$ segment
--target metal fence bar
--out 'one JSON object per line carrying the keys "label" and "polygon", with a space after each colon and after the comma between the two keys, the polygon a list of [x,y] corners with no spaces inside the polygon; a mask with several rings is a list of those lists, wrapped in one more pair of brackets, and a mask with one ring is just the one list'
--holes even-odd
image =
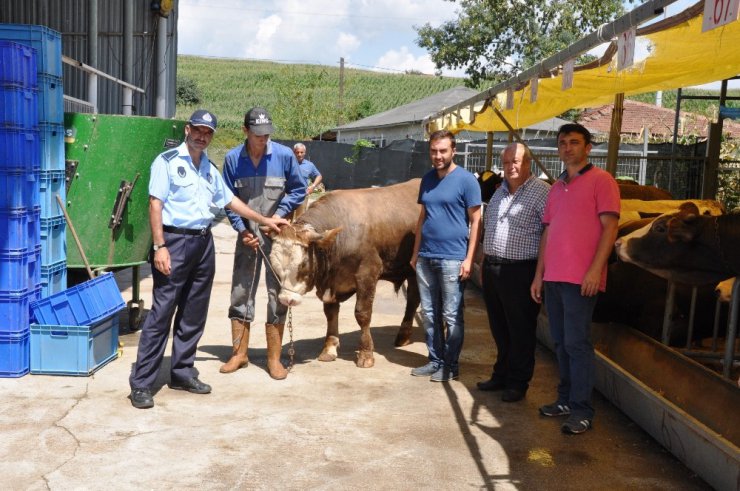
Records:
{"label": "metal fence bar", "polygon": [[736,277],[733,287],[730,305],[729,317],[725,342],[725,353],[723,361],[723,375],[728,379],[731,375],[731,371],[735,355],[735,341],[737,336],[738,322],[740,315],[740,277]]}

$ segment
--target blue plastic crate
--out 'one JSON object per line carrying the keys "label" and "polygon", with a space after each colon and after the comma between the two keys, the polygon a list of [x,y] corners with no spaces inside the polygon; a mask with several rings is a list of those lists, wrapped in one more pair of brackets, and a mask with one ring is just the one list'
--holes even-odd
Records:
{"label": "blue plastic crate", "polygon": [[0,170],[11,172],[29,172],[40,169],[41,159],[41,145],[39,129],[28,129],[0,126]]}
{"label": "blue plastic crate", "polygon": [[42,171],[65,170],[64,130],[63,124],[47,123],[39,123],[41,145],[40,158],[40,167]]}
{"label": "blue plastic crate", "polygon": [[44,26],[21,24],[0,24],[0,39],[9,40],[34,48],[36,50],[37,72],[40,74],[47,74],[60,77],[62,76],[62,39],[60,33]]}
{"label": "blue plastic crate", "polygon": [[66,262],[66,222],[64,217],[49,219],[41,219],[40,235],[41,239],[41,258],[43,266],[51,266],[61,262]]}
{"label": "blue plastic crate", "polygon": [[0,253],[23,253],[40,244],[39,240],[39,233],[36,229],[40,224],[36,217],[36,209],[19,209],[7,211],[0,210]]}
{"label": "blue plastic crate", "polygon": [[30,331],[27,329],[19,332],[0,333],[0,377],[6,378],[15,377],[20,377],[29,373],[30,363]]}
{"label": "blue plastic crate", "polygon": [[39,193],[42,219],[55,219],[63,216],[63,211],[56,199],[56,195],[59,195],[63,203],[66,199],[65,172],[61,170],[42,170],[40,173],[39,184]]}
{"label": "blue plastic crate", "polygon": [[91,325],[119,311],[125,307],[125,303],[116,283],[112,273],[106,273],[102,275],[44,299],[31,303],[31,307],[34,317],[39,324],[58,325],[75,325],[80,326]]}
{"label": "blue plastic crate", "polygon": [[22,173],[20,172],[7,172],[0,168],[0,210],[8,212],[9,211],[27,208],[31,208],[39,205],[39,183],[37,173],[31,172]]}
{"label": "blue plastic crate", "polygon": [[17,86],[0,85],[0,126],[7,127],[31,129],[36,128],[39,122],[38,93],[38,89],[24,88]]}
{"label": "blue plastic crate", "polygon": [[32,48],[28,46],[10,41],[0,40],[0,84],[6,84],[19,85],[28,88],[35,88],[37,85],[37,70],[36,51]]}
{"label": "blue plastic crate", "polygon": [[67,273],[66,260],[63,260],[49,265],[41,264],[41,278],[40,282],[41,290],[38,300],[47,298],[65,291],[67,288]]}
{"label": "blue plastic crate", "polygon": [[27,243],[29,249],[41,248],[40,229],[41,222],[40,217],[40,207],[36,206],[28,212],[27,235]]}
{"label": "blue plastic crate", "polygon": [[30,303],[36,299],[36,293],[25,290],[21,292],[6,293],[0,292],[0,333],[6,334],[10,332],[16,332],[28,329],[30,322]]}
{"label": "blue plastic crate", "polygon": [[23,252],[0,252],[0,292],[15,292],[35,289],[34,277],[29,277],[29,273],[33,270],[31,263],[37,262],[36,249]]}
{"label": "blue plastic crate", "polygon": [[41,254],[41,247],[39,246],[33,251],[33,257],[29,258],[28,269],[28,280],[29,290],[33,291],[41,285],[41,273],[42,269]]}
{"label": "blue plastic crate", "polygon": [[38,123],[48,123],[63,124],[64,120],[63,88],[61,77],[57,77],[49,75],[39,75],[38,113]]}
{"label": "blue plastic crate", "polygon": [[113,315],[95,324],[87,326],[72,326],[31,324],[30,329],[30,373],[37,374],[88,376],[118,356],[118,344],[119,330],[118,315]]}

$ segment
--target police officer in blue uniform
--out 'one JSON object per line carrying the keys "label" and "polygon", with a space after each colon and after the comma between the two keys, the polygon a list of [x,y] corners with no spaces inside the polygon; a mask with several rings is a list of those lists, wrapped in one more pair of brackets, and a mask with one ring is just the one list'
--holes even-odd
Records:
{"label": "police officer in blue uniform", "polygon": [[[217,127],[216,117],[208,111],[196,110],[185,127],[185,141],[176,148],[160,154],[151,165],[149,217],[153,240],[151,260],[153,280],[153,304],[141,331],[136,362],[130,375],[131,403],[136,408],[149,408],[154,406],[152,391],[164,354],[173,316],[175,320],[174,325],[169,388],[199,394],[209,394],[212,388],[198,379],[194,366],[197,344],[204,330],[215,269],[214,245],[210,229],[213,217],[212,207],[227,208],[245,218],[279,231],[279,226],[289,224],[285,219],[264,217],[239,200],[225,184],[220,173],[205,152]],[[255,247],[257,243],[255,239],[249,244]]]}

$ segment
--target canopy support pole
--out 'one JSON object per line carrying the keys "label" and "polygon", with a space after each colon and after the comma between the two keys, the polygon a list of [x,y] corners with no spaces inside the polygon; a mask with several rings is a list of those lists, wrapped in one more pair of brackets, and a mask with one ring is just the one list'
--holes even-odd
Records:
{"label": "canopy support pole", "polygon": [[612,176],[616,177],[619,148],[621,141],[621,131],[624,107],[624,93],[615,94],[615,99],[611,119],[610,134],[609,134],[607,158],[606,169]]}
{"label": "canopy support pole", "polygon": [[493,140],[494,132],[487,132],[486,149],[486,153],[485,170],[492,170],[493,154]]}
{"label": "canopy support pole", "polygon": [[491,106],[495,113],[508,129],[510,133],[518,143],[520,143],[529,149],[532,156],[532,160],[536,163],[537,167],[545,174],[549,182],[555,182],[555,180],[549,173],[546,168],[532,152],[527,143],[523,140],[519,134],[510,124],[496,106],[496,104],[492,104]]}

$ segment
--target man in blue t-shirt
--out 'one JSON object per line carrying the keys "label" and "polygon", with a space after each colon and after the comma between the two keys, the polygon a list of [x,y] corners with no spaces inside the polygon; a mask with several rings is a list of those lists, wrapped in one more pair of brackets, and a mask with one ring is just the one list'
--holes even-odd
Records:
{"label": "man in blue t-shirt", "polygon": [[311,193],[317,189],[323,178],[315,164],[305,158],[306,152],[306,146],[302,143],[298,142],[293,147],[293,151],[299,166],[299,171],[308,185],[306,192],[306,197],[304,201],[294,212],[293,219],[295,220],[307,210]]}
{"label": "man in blue t-shirt", "polygon": [[424,175],[421,182],[418,201],[422,206],[416,230],[416,236],[411,265],[416,269],[421,301],[421,312],[429,355],[429,363],[410,371],[413,376],[430,376],[432,381],[445,382],[455,379],[459,376],[458,360],[462,347],[464,334],[463,311],[463,298],[465,282],[470,276],[476,246],[479,240],[481,197],[480,187],[474,175],[452,162],[455,152],[455,139],[453,133],[441,129],[430,136],[430,153],[433,169]]}

